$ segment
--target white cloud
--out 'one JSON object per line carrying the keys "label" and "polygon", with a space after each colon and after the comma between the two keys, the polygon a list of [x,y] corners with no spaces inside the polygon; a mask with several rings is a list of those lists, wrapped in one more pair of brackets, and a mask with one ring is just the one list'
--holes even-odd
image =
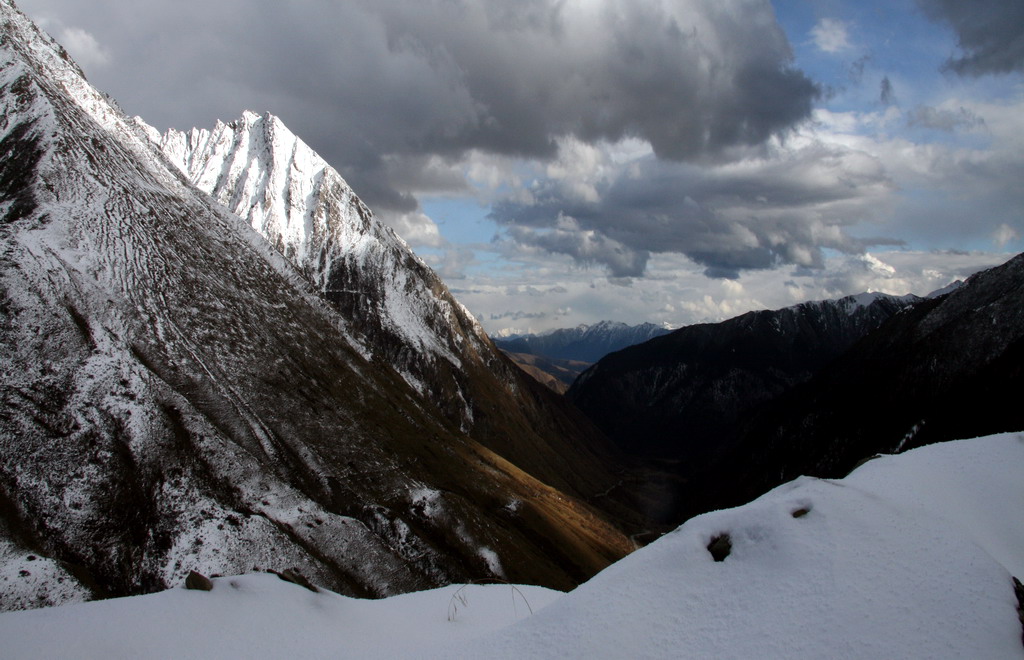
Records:
{"label": "white cloud", "polygon": [[[891,106],[884,112],[856,112],[834,113],[820,110],[815,113],[819,134],[830,143],[867,155],[883,164],[886,175],[893,185],[889,209],[878,217],[878,231],[925,246],[982,248],[998,235],[1010,235],[998,228],[1005,225],[1019,234],[1024,232],[1024,219],[1019,211],[1024,205],[1024,188],[1019,184],[1024,178],[1024,95],[998,101],[981,101],[951,96],[930,107],[935,111],[921,113],[920,106],[907,112]],[[924,120],[932,122],[931,128],[945,128],[944,120],[955,130],[935,140],[920,139],[920,132],[900,130]]]}
{"label": "white cloud", "polygon": [[1015,229],[1004,223],[996,228],[993,233],[992,236],[993,241],[999,249],[1004,249],[1010,242],[1018,240],[1020,237],[1020,233]]}
{"label": "white cloud", "polygon": [[611,319],[632,324],[651,322],[676,327],[702,322],[717,322],[752,310],[780,308],[811,300],[831,299],[866,291],[876,291],[897,295],[909,293],[925,295],[975,272],[1002,263],[1013,255],[974,252],[924,251],[900,250],[828,257],[822,269],[788,267],[743,274],[736,280],[710,280],[704,276],[702,267],[676,254],[651,255],[647,277],[628,286],[617,286],[605,278],[574,266],[569,256],[524,257],[499,277],[483,277],[457,283],[453,290],[457,298],[469,307],[489,332],[536,332]]}
{"label": "white cloud", "polygon": [[[647,254],[678,253],[704,265],[711,276],[735,278],[741,270],[771,268],[781,263],[820,267],[824,248],[859,254],[870,243],[850,236],[847,229],[860,223],[876,221],[891,209],[895,188],[881,160],[853,139],[835,140],[835,133],[819,122],[805,125],[784,140],[772,140],[763,148],[740,154],[731,162],[698,165],[660,161],[648,150],[632,149],[635,160],[627,160],[618,145],[586,145],[573,140],[562,141],[559,158],[540,171],[527,202],[509,199],[495,206],[493,216],[511,238],[523,244],[573,256],[581,261],[605,266],[613,276],[643,276]],[[572,231],[557,223],[564,217],[573,217]]]}
{"label": "white cloud", "polygon": [[442,236],[436,223],[424,213],[417,211],[406,213],[385,212],[377,214],[378,218],[388,225],[401,237],[413,247],[428,247],[439,248],[446,245],[446,241]]}
{"label": "white cloud", "polygon": [[110,64],[112,60],[109,50],[100,44],[90,32],[78,27],[66,27],[59,31],[58,40],[68,51],[72,57],[87,73],[91,70],[101,68]]}
{"label": "white cloud", "polygon": [[813,41],[818,48],[827,53],[837,53],[851,48],[847,23],[836,19],[825,18],[820,20],[810,32]]}

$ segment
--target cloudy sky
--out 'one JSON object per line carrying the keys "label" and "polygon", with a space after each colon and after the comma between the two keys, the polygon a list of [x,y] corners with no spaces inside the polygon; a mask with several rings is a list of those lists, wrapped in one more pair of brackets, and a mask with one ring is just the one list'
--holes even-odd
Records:
{"label": "cloudy sky", "polygon": [[675,326],[868,290],[925,293],[1024,249],[1024,0],[434,0],[133,0],[17,0],[19,5],[67,48],[94,83],[158,129],[205,127],[239,117],[244,109],[273,112],[344,174],[362,198],[427,260],[491,332],[541,330],[607,319]]}

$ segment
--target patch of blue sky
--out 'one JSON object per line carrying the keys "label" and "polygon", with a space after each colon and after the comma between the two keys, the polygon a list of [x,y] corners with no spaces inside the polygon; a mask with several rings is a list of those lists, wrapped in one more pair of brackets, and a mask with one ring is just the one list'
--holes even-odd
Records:
{"label": "patch of blue sky", "polygon": [[499,232],[499,225],[489,218],[490,209],[472,198],[430,197],[421,200],[422,211],[435,222],[447,245],[439,248],[419,247],[416,251],[443,274],[446,280],[455,281],[467,278],[489,278],[505,276],[514,265],[495,247],[494,238]]}
{"label": "patch of blue sky", "polygon": [[503,255],[486,249],[478,249],[474,250],[474,260],[464,268],[464,273],[472,279],[489,278],[496,278],[508,275],[511,270],[518,268]]}
{"label": "patch of blue sky", "polygon": [[452,243],[481,245],[490,243],[498,231],[498,226],[488,215],[490,211],[489,207],[482,205],[473,198],[458,197],[425,197],[420,200],[423,212],[437,224],[442,236]]}
{"label": "patch of blue sky", "polygon": [[[887,102],[914,105],[934,101],[928,97],[936,87],[944,87],[952,81],[940,71],[942,65],[957,50],[954,35],[948,27],[927,20],[913,0],[869,1],[854,3],[842,3],[819,0],[775,0],[776,14],[793,47],[796,66],[825,87],[826,95],[820,104],[834,111],[871,111],[887,104],[882,97],[882,80],[889,79],[891,95]],[[831,39],[816,37],[816,29],[831,35]]]}

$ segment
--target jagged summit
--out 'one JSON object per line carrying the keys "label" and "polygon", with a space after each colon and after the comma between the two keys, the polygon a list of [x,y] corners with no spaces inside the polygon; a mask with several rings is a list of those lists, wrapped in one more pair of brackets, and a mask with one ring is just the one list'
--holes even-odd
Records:
{"label": "jagged summit", "polygon": [[[450,346],[427,318],[432,315],[458,319],[470,331],[464,337],[479,340],[485,334],[474,318],[451,298],[442,284],[399,236],[375,218],[340,174],[273,115],[245,111],[240,119],[228,123],[218,122],[212,130],[194,128],[186,132],[171,129],[162,136],[140,118],[134,119],[193,184],[216,199],[248,223],[296,265],[319,291],[351,307],[370,297],[380,310],[374,321],[420,352],[432,354],[458,364],[459,346]],[[382,287],[352,289],[340,272],[358,269],[374,270],[375,281],[390,279],[392,286]],[[414,265],[418,279],[406,274]],[[415,383],[415,374],[405,374]]]}
{"label": "jagged summit", "polygon": [[869,308],[880,301],[886,305],[908,305],[920,302],[923,298],[914,294],[895,295],[878,292],[862,292],[831,300],[823,300],[800,303],[784,309],[801,309],[807,307],[815,307],[823,309],[830,307],[837,307],[845,310],[848,315],[853,315],[864,309]]}

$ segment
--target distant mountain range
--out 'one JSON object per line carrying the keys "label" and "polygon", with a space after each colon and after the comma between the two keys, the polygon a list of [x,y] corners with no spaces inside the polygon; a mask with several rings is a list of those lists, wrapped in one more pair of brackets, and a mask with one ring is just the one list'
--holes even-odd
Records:
{"label": "distant mountain range", "polygon": [[559,329],[539,334],[513,335],[494,339],[496,345],[504,351],[512,353],[524,353],[559,360],[568,360],[593,363],[610,353],[632,345],[640,343],[669,332],[666,328],[649,323],[630,326],[622,322],[602,321],[592,325],[580,325],[573,328]]}
{"label": "distant mountain range", "polygon": [[649,323],[632,326],[619,322],[603,321],[593,325],[580,325],[574,328],[560,329],[538,334],[511,335],[494,339],[496,346],[503,351],[522,369],[555,392],[564,393],[579,375],[594,362],[607,354],[667,333],[668,329]]}

